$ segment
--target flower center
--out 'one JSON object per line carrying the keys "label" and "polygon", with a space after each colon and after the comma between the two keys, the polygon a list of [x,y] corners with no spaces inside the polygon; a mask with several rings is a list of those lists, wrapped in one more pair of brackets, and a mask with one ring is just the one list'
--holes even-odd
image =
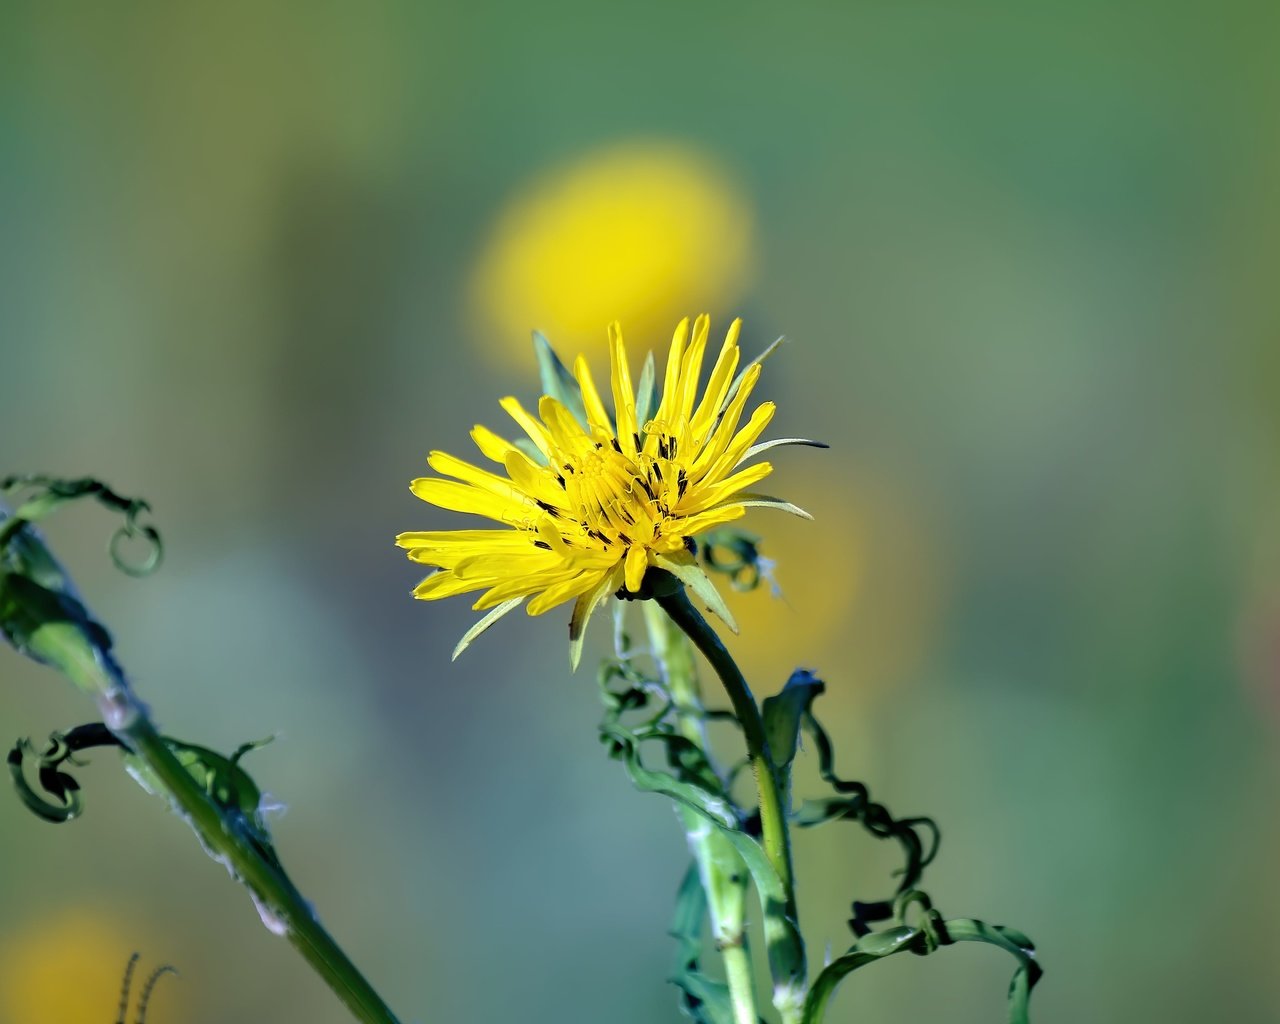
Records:
{"label": "flower center", "polygon": [[[580,540],[588,546],[651,546],[678,533],[670,528],[679,519],[675,510],[688,485],[687,471],[672,458],[676,441],[664,435],[658,439],[658,456],[639,453],[634,460],[625,455],[615,439],[595,443],[592,449],[572,455],[556,450],[551,451],[550,467],[564,493],[564,500],[544,510],[558,518],[576,521]],[[677,537],[676,546],[684,542]]]}

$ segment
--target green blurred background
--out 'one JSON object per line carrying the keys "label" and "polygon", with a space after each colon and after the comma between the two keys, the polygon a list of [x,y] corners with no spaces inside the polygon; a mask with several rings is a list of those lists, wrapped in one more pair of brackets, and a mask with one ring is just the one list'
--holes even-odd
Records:
{"label": "green blurred background", "polygon": [[[567,674],[563,608],[538,621],[514,615],[451,666],[450,647],[474,617],[464,601],[419,605],[393,534],[448,521],[407,492],[432,447],[466,454],[473,422],[505,429],[497,398],[534,392],[527,328],[544,327],[563,351],[599,351],[607,319],[620,317],[634,351],[664,346],[679,316],[710,310],[716,334],[741,313],[749,352],[785,333],[792,341],[768,366],[760,392],[781,404],[775,432],[824,437],[833,450],[783,452],[774,489],[815,512],[814,525],[753,514],[787,597],[744,596],[738,651],[763,692],[799,663],[821,671],[840,763],[899,814],[935,814],[945,842],[926,883],[945,913],[1017,925],[1038,942],[1049,972],[1033,1007],[1037,1022],[1278,1020],[1280,632],[1280,300],[1280,71],[1276,6],[1060,4],[649,5],[176,5],[4,3],[0,12],[0,470],[92,474],[151,499],[169,546],[163,571],[142,583],[113,572],[101,548],[113,525],[91,509],[70,510],[49,531],[162,724],[175,735],[220,747],[279,731],[250,766],[290,809],[275,831],[296,880],[406,1021],[675,1021],[666,926],[685,857],[678,825],[661,799],[634,794],[598,745],[592,671]],[[89,807],[82,821],[55,829],[0,799],[0,1023],[109,1021],[128,952],[181,968],[157,990],[152,1024],[345,1020],[339,1007],[180,824],[99,755],[82,775]],[[877,966],[843,988],[830,1019],[999,1021],[1011,963],[991,950],[969,948]],[[802,913],[815,957],[845,944],[849,898],[881,896],[892,853],[849,829],[801,836]],[[87,720],[93,711],[53,675],[0,650],[0,740]]]}

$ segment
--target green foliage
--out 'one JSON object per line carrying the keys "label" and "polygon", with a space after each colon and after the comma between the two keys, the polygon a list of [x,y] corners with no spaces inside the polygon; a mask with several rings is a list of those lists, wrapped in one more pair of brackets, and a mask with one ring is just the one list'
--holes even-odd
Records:
{"label": "green foliage", "polygon": [[779,693],[762,701],[762,714],[772,760],[777,769],[788,774],[797,752],[802,722],[809,716],[812,703],[825,690],[825,684],[810,672],[796,670]]}
{"label": "green foliage", "polygon": [[[44,750],[38,753],[29,739],[19,740],[9,752],[7,762],[15,789],[25,805],[45,821],[63,823],[81,815],[84,806],[78,781],[64,770],[64,765],[83,767],[88,763],[75,757],[79,753],[96,747],[120,748],[127,769],[151,792],[163,791],[146,761],[129,750],[123,740],[101,723],[95,722],[52,734]],[[247,752],[265,745],[269,739],[245,743],[229,756],[166,736],[160,738],[195,781],[224,814],[227,823],[245,832],[265,859],[280,867],[262,812],[262,792],[249,774],[238,763]],[[32,788],[26,777],[26,764],[32,761],[43,795]]]}
{"label": "green foliage", "polygon": [[[765,942],[774,979],[789,979],[802,975],[802,941],[795,924],[785,913],[787,899],[786,888],[759,841],[757,821],[735,803],[727,789],[710,770],[707,753],[677,731],[671,718],[673,705],[656,680],[640,675],[633,660],[605,662],[599,676],[600,692],[606,711],[599,733],[611,756],[621,761],[634,786],[641,791],[659,793],[694,811],[723,834],[741,857],[764,906]],[[643,743],[655,743],[664,749],[669,770],[665,771],[645,766],[640,755]],[[654,695],[660,695],[659,710],[642,717],[636,726],[623,724],[625,713],[647,711]]]}
{"label": "green foliage", "polygon": [[957,942],[970,941],[986,943],[1007,950],[1018,962],[1008,993],[1008,1024],[1028,1024],[1028,1002],[1031,989],[1042,975],[1034,946],[1026,936],[1013,929],[970,919],[944,920],[924,893],[913,890],[901,894],[895,902],[894,917],[903,922],[907,911],[914,904],[922,909],[922,919],[918,926],[901,925],[862,936],[847,952],[828,965],[813,982],[805,1003],[802,1024],[820,1024],[830,999],[839,983],[850,973],[876,961],[904,952],[924,956]]}
{"label": "green foliage", "polygon": [[733,589],[742,592],[754,590],[762,580],[767,562],[760,553],[761,537],[735,527],[727,526],[711,530],[702,535],[698,544],[699,556],[707,571],[727,577]]}
{"label": "green foliage", "polygon": [[560,359],[548,339],[539,331],[533,331],[533,338],[543,394],[554,398],[568,409],[586,430],[587,420],[580,386],[571,372]]}
{"label": "green foliage", "polygon": [[[32,488],[35,493],[15,511],[0,529],[0,549],[6,547],[11,535],[21,529],[24,524],[39,521],[64,504],[85,498],[93,498],[105,507],[122,515],[125,521],[111,537],[108,546],[109,553],[117,568],[130,575],[145,576],[157,569],[163,557],[163,547],[159,533],[154,526],[139,521],[142,516],[150,512],[150,504],[141,499],[123,497],[95,478],[67,479],[38,474],[9,476],[0,481],[0,495]],[[124,558],[124,545],[140,537],[146,544],[147,554],[140,563]]]}
{"label": "green foliage", "polygon": [[[123,498],[97,481],[32,476],[7,478],[3,488],[36,487],[37,493],[10,515],[0,506],[0,629],[18,652],[56,668],[95,700],[104,720],[55,735],[40,753],[28,741],[19,742],[8,756],[9,771],[21,798],[32,811],[49,821],[69,821],[83,809],[78,784],[64,769],[78,750],[107,745],[121,747],[128,772],[148,791],[164,797],[198,836],[204,850],[247,888],[265,927],[290,941],[355,1016],[366,1024],[397,1024],[395,1015],[319,922],[312,907],[288,878],[277,856],[262,816],[261,791],[238,763],[244,754],[262,743],[247,743],[229,756],[158,734],[145,705],[134,696],[123,671],[111,656],[111,637],[91,616],[32,524],[68,501],[90,497],[125,516],[108,549],[116,566],[137,576],[157,566],[161,552],[158,532],[137,520],[149,507],[140,500]],[[125,561],[121,547],[132,537],[148,543],[149,556],[138,566]],[[33,759],[43,796],[25,779],[24,760]]]}
{"label": "green foliage", "polygon": [[[34,524],[64,504],[89,497],[124,516],[124,522],[113,535],[108,550],[116,566],[132,575],[145,575],[159,565],[162,549],[158,530],[138,519],[150,509],[146,501],[122,497],[99,481],[89,478],[66,480],[41,475],[10,476],[0,482],[0,494],[10,495],[26,489],[35,492],[10,514],[0,504],[0,632],[18,652],[46,664],[54,664],[76,679],[81,669],[96,662],[115,669],[110,653],[112,642],[108,631],[95,621],[77,595],[72,584],[35,529]],[[133,563],[122,558],[124,544],[140,537],[148,546],[148,554],[142,563]]]}
{"label": "green foliage", "polygon": [[[895,840],[902,848],[904,861],[894,899],[853,902],[854,944],[822,970],[807,988],[797,1020],[804,1024],[821,1024],[835,990],[848,973],[902,951],[924,956],[956,942],[977,941],[1003,948],[1019,961],[1009,992],[1009,1024],[1028,1024],[1028,995],[1042,973],[1031,941],[1015,930],[970,919],[944,920],[917,886],[925,869],[937,854],[939,832],[932,819],[921,817],[895,819],[885,806],[872,800],[865,784],[840,778],[835,772],[833,744],[813,713],[814,702],[825,690],[824,682],[806,670],[796,670],[779,693],[763,701],[762,715],[774,766],[787,780],[804,734],[813,742],[821,777],[835,795],[806,802],[791,816],[795,825],[810,827],[841,820],[857,823],[874,838]],[[760,897],[774,980],[791,977],[795,967],[787,951],[803,943],[794,923],[783,912],[785,892],[759,841],[757,812],[739,805],[711,767],[711,755],[674,726],[674,703],[659,676],[641,671],[636,655],[624,649],[617,659],[604,662],[598,679],[605,713],[599,733],[611,756],[621,762],[636,789],[660,794],[693,811],[726,837],[742,859]],[[672,934],[678,941],[677,966],[672,979],[681,991],[680,1006],[689,1017],[705,1024],[728,1024],[733,1021],[727,986],[706,976],[701,965],[702,920],[706,914],[706,897],[695,870],[691,868],[679,890]],[[643,763],[640,750],[645,743],[658,747],[665,757],[665,769]],[[871,931],[871,923],[892,919],[897,923],[887,929]],[[918,924],[908,924],[904,918],[915,907],[921,912]],[[738,721],[726,712],[711,712],[706,716]]]}

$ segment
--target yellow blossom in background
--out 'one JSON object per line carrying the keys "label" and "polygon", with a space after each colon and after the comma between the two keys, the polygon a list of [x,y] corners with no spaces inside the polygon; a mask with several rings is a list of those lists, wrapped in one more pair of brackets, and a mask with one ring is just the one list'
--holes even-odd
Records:
{"label": "yellow blossom in background", "polygon": [[773,507],[808,517],[786,501],[748,490],[772,472],[769,462],[743,465],[777,444],[813,444],[798,438],[756,443],[775,413],[773,402],[761,403],[742,426],[743,415],[762,368],[757,359],[739,373],[739,320],[731,324],[699,401],[698,392],[710,320],[704,314],[690,332],[687,318],[678,325],[668,354],[660,400],[656,401],[656,372],[650,356],[636,390],[619,326],[610,329],[612,415],[606,410],[585,356],[575,361],[576,386],[564,401],[543,395],[536,419],[512,396],[500,403],[530,440],[531,454],[480,425],[471,434],[482,454],[505,469],[501,476],[439,451],[432,452],[427,464],[449,479],[425,478],[412,481],[413,494],[433,505],[494,520],[503,528],[403,533],[396,538],[411,560],[438,569],[415,589],[415,596],[428,601],[482,589],[474,609],[489,611],[459,643],[455,657],[485,628],[529,598],[528,613],[535,616],[571,599],[576,602],[570,625],[571,658],[576,668],[586,623],[595,608],[618,590],[639,593],[650,566],[674,574],[735,629],[732,617],[694,556],[696,535],[741,517],[749,506]]}
{"label": "yellow blossom in background", "polygon": [[[944,594],[945,568],[939,544],[920,500],[904,495],[898,486],[869,474],[828,467],[821,477],[788,484],[816,497],[808,504],[817,520],[802,525],[784,518],[772,524],[761,545],[761,554],[772,561],[779,596],[772,595],[768,580],[751,592],[730,594],[728,601],[743,630],[734,654],[751,666],[751,682],[767,692],[782,683],[797,666],[812,668],[830,682],[825,701],[861,703],[870,696],[909,683],[925,661],[934,637]],[[776,643],[779,635],[787,636],[787,644]]]}
{"label": "yellow blossom in background", "polygon": [[[129,957],[136,948],[136,929],[119,926],[107,915],[73,909],[12,924],[0,944],[0,1024],[100,1024],[116,1020],[122,980]],[[161,982],[156,988],[148,1013],[149,1024],[181,1024],[190,1017],[185,1008],[177,1007],[182,998],[177,985]],[[142,963],[134,975],[133,1004],[149,972],[157,964]]]}
{"label": "yellow blossom in background", "polygon": [[618,319],[633,336],[658,337],[688,308],[724,309],[737,304],[747,283],[752,262],[753,216],[750,205],[731,177],[710,155],[679,143],[631,141],[596,151],[530,182],[500,213],[479,255],[471,282],[471,303],[484,352],[496,365],[507,365],[513,352],[525,353],[531,328],[537,328],[564,345],[596,356],[602,346],[604,325]]}

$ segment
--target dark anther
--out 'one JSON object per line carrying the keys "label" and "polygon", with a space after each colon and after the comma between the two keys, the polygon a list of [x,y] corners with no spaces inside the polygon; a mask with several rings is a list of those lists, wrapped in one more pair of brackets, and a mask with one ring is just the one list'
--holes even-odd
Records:
{"label": "dark anther", "polygon": [[678,499],[684,496],[688,483],[687,473],[685,469],[681,468],[678,472],[677,482],[678,488]]}
{"label": "dark anther", "polygon": [[544,511],[556,517],[560,517],[562,513],[555,506],[536,498],[534,503]]}
{"label": "dark anther", "polygon": [[639,433],[633,433],[633,440],[636,451],[640,451],[642,447],[642,441]]}
{"label": "dark anther", "polygon": [[622,452],[619,441],[616,437],[610,438],[610,443],[613,448],[618,454],[622,454]]}
{"label": "dark anther", "polygon": [[653,465],[653,472],[659,481],[663,480],[661,469],[659,464],[655,462]]}
{"label": "dark anther", "polygon": [[562,489],[567,489],[566,482],[563,476],[556,474],[556,480],[559,485]]}
{"label": "dark anther", "polygon": [[663,459],[667,459],[670,457],[666,438],[664,437],[660,437],[657,444],[657,449],[659,454]]}
{"label": "dark anther", "polygon": [[534,546],[546,550],[551,550],[551,545],[541,539],[533,541]]}
{"label": "dark anther", "polygon": [[566,473],[571,474],[575,472],[574,467],[570,464],[565,464],[563,468]]}

